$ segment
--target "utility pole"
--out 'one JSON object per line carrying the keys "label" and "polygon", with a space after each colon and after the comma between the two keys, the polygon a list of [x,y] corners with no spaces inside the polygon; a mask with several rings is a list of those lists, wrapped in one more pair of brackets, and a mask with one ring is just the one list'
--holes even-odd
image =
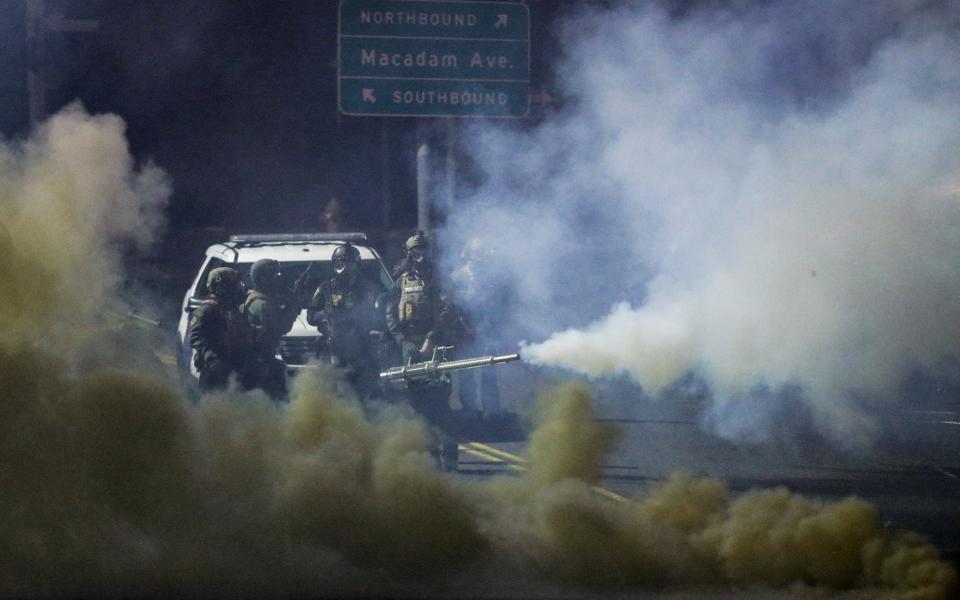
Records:
{"label": "utility pole", "polygon": [[30,126],[34,127],[44,118],[46,102],[45,97],[45,62],[44,58],[45,46],[45,27],[43,21],[44,4],[43,0],[27,0],[26,21],[27,45],[28,54],[27,67],[27,82]]}
{"label": "utility pole", "polygon": [[29,115],[31,127],[35,126],[46,118],[46,35],[48,30],[60,32],[97,32],[99,28],[99,19],[68,19],[61,13],[46,14],[45,0],[26,0],[27,68],[27,82]]}
{"label": "utility pole", "polygon": [[456,139],[456,124],[453,118],[447,117],[445,120],[445,128],[446,138],[445,142],[446,148],[445,181],[445,214],[449,215],[453,212],[455,203],[456,179],[456,174],[457,168],[455,151]]}
{"label": "utility pole", "polygon": [[430,160],[430,146],[425,142],[419,145],[417,153],[417,222],[418,229],[429,235],[431,234],[431,197]]}
{"label": "utility pole", "polygon": [[[382,214],[382,224],[385,230],[390,228],[391,222],[392,204],[391,185],[391,168],[392,158],[390,150],[390,146],[389,127],[387,119],[380,119],[380,127],[381,175]],[[339,110],[337,113],[339,119]]]}

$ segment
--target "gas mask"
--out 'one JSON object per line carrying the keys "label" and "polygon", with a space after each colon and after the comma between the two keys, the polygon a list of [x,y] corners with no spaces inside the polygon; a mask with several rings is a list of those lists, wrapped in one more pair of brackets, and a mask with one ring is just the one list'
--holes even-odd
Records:
{"label": "gas mask", "polygon": [[421,276],[429,276],[432,272],[432,262],[428,254],[419,248],[414,248],[408,252],[408,261],[413,272]]}

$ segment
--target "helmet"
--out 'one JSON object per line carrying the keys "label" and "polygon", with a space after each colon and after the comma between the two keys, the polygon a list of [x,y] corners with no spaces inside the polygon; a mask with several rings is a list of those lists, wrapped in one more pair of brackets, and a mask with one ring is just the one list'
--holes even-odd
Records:
{"label": "helmet", "polygon": [[347,243],[334,249],[332,257],[335,272],[337,275],[354,273],[360,261],[360,253],[358,249],[349,243]]}
{"label": "helmet", "polygon": [[239,274],[234,269],[227,267],[218,267],[209,272],[207,280],[207,288],[210,293],[222,298],[237,295],[241,292]]}
{"label": "helmet", "polygon": [[418,231],[415,235],[411,236],[406,242],[404,246],[407,258],[407,263],[414,272],[420,275],[429,276],[432,270],[430,251],[430,245],[428,240],[422,231]]}
{"label": "helmet", "polygon": [[250,269],[250,279],[254,288],[262,292],[267,292],[276,291],[280,279],[282,275],[278,262],[273,259],[260,259],[253,264]]}
{"label": "helmet", "polygon": [[425,251],[429,248],[429,242],[423,231],[417,231],[414,235],[408,238],[404,245],[405,252],[409,252],[416,248],[420,248]]}

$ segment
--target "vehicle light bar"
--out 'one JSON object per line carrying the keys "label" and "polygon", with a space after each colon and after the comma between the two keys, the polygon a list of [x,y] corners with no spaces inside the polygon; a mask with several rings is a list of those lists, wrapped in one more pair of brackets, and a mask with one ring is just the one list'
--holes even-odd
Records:
{"label": "vehicle light bar", "polygon": [[342,233],[289,233],[267,234],[239,234],[230,236],[229,241],[239,243],[304,242],[366,242],[367,238],[366,234],[359,232],[346,232]]}

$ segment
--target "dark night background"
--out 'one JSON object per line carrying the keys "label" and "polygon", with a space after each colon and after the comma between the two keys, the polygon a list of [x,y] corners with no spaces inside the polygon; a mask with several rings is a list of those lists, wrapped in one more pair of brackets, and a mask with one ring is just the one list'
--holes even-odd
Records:
{"label": "dark night background", "polygon": [[[170,174],[175,188],[168,213],[171,232],[210,227],[234,231],[289,231],[318,229],[318,215],[331,197],[341,199],[347,229],[380,230],[386,226],[408,230],[416,224],[415,183],[416,120],[405,118],[360,118],[339,116],[336,107],[337,1],[194,0],[46,0],[46,15],[61,13],[68,19],[99,19],[99,29],[96,33],[48,31],[46,41],[48,115],[79,98],[91,113],[112,112],[125,118],[132,151],[138,161],[153,160]],[[28,131],[25,0],[0,0],[0,130],[7,139],[24,138]],[[574,2],[532,1],[531,5],[532,92],[550,84],[545,58],[555,52],[556,42],[548,34],[551,22]],[[385,212],[383,138],[387,134],[390,208]],[[516,124],[523,127],[543,115],[543,107],[533,106],[530,118]],[[435,121],[425,120],[422,136],[437,128]]]}

